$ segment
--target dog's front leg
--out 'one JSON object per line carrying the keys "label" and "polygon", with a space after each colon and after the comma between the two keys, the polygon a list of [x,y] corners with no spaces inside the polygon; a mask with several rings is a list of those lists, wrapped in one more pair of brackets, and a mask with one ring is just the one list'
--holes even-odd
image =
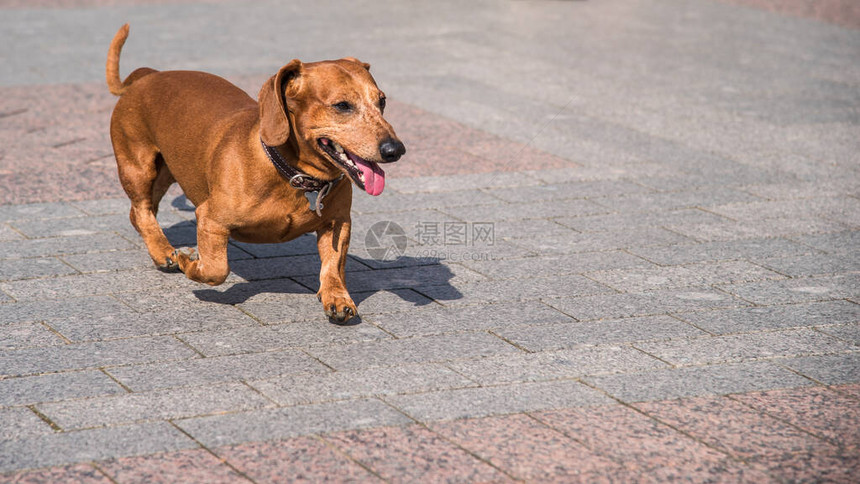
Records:
{"label": "dog's front leg", "polygon": [[229,274],[229,268],[227,250],[230,233],[229,229],[216,222],[207,215],[207,206],[206,202],[196,209],[198,224],[197,231],[198,253],[187,249],[179,249],[173,254],[180,269],[189,279],[214,286],[223,283]]}
{"label": "dog's front leg", "polygon": [[338,322],[345,322],[358,313],[357,309],[346,288],[345,281],[345,267],[350,237],[350,219],[335,220],[325,227],[317,231],[317,244],[321,262],[320,281],[320,288],[317,294],[324,307],[325,315]]}

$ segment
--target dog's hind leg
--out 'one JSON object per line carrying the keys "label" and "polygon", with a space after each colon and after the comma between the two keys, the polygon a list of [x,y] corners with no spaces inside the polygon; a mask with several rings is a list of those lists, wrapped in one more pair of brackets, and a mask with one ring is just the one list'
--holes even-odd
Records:
{"label": "dog's hind leg", "polygon": [[158,165],[163,163],[157,149],[149,143],[139,142],[129,142],[125,137],[114,137],[114,149],[121,184],[131,201],[130,220],[132,224],[142,237],[150,256],[157,267],[164,269],[174,269],[178,266],[173,258],[175,250],[166,237],[156,219],[157,205],[172,180],[171,176],[165,165],[160,171]]}
{"label": "dog's hind leg", "polygon": [[162,199],[172,184],[176,181],[165,163],[161,154],[157,154],[155,162],[156,166],[156,177],[153,183],[152,190],[152,211],[157,215],[159,209],[159,205]]}

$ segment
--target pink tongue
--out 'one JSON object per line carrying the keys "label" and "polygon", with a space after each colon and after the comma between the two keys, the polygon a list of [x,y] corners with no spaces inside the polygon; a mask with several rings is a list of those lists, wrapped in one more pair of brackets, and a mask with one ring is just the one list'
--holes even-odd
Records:
{"label": "pink tongue", "polygon": [[385,173],[379,166],[377,163],[369,162],[356,156],[351,158],[362,173],[364,177],[364,183],[366,192],[371,195],[376,196],[382,193],[385,185]]}

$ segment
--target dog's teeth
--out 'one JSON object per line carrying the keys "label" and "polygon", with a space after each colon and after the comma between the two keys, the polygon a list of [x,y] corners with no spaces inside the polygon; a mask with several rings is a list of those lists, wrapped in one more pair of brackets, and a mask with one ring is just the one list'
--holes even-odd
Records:
{"label": "dog's teeth", "polygon": [[344,149],[343,148],[339,143],[332,141],[332,144],[334,148],[338,153],[342,154],[344,153]]}

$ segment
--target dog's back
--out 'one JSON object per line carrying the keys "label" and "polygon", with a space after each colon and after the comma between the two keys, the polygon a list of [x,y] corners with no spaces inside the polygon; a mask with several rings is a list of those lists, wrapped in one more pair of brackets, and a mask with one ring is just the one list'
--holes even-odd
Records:
{"label": "dog's back", "polygon": [[[198,145],[202,148],[195,151],[189,150],[189,140],[220,140],[234,133],[248,133],[258,117],[258,104],[248,94],[221,77],[199,71],[159,71],[146,67],[137,69],[122,82],[119,76],[119,59],[122,46],[128,34],[128,25],[118,31],[110,46],[106,70],[107,82],[110,92],[120,97],[114,109],[111,121],[111,139],[116,143],[131,144],[125,151],[138,152],[142,150],[153,153],[152,157],[124,157],[139,162],[150,158],[155,165],[162,159],[175,180],[179,182],[188,197],[197,205],[208,197],[208,181],[199,175],[209,172],[202,166],[215,158],[210,151],[219,148],[215,143]],[[247,125],[246,129],[234,129],[238,126]],[[124,169],[120,166],[121,177]]]}

